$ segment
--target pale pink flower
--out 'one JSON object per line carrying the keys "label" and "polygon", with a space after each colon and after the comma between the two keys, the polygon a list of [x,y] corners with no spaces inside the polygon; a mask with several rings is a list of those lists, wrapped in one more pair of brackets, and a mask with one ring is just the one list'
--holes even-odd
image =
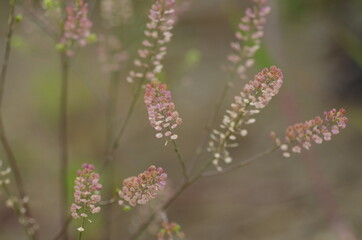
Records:
{"label": "pale pink flower", "polygon": [[281,145],[281,149],[285,157],[289,157],[290,153],[288,151],[290,147],[291,152],[300,153],[303,148],[309,150],[313,142],[320,145],[324,141],[330,141],[333,135],[339,134],[339,130],[345,128],[348,121],[347,117],[345,115],[345,109],[341,109],[337,111],[333,109],[327,112],[324,112],[323,117],[318,116],[311,120],[306,121],[303,123],[297,123],[292,126],[289,126],[286,130],[285,138],[285,142]]}
{"label": "pale pink flower", "polygon": [[123,185],[121,189],[118,194],[120,198],[119,205],[123,205],[128,204],[134,207],[138,204],[146,204],[150,200],[157,197],[158,193],[164,189],[166,184],[167,175],[161,167],[150,166],[147,170],[137,176],[130,177],[123,180]]}
{"label": "pale pink flower", "polygon": [[155,81],[146,85],[144,100],[148,112],[148,116],[151,126],[158,132],[156,135],[157,138],[161,138],[165,137],[169,139],[174,140],[178,138],[178,135],[173,132],[175,128],[182,123],[182,119],[180,118],[178,113],[175,109],[175,105],[172,101],[171,92],[167,89],[167,85],[162,83]]}
{"label": "pale pink flower", "polygon": [[68,56],[73,56],[75,47],[83,47],[88,44],[89,40],[90,42],[94,36],[90,31],[92,24],[88,17],[88,4],[83,1],[84,0],[79,0],[71,6],[66,7],[66,12],[67,16],[63,28],[63,35],[60,40],[60,44],[58,44],[59,49],[66,51]]}
{"label": "pale pink flower", "polygon": [[235,142],[237,134],[242,137],[247,135],[246,125],[253,124],[255,121],[254,115],[260,112],[260,109],[264,108],[279,91],[283,83],[283,75],[280,69],[274,66],[269,69],[266,68],[256,75],[253,80],[246,84],[239,95],[234,97],[234,101],[231,105],[231,109],[226,111],[220,126],[222,130],[213,130],[209,144],[208,151],[212,153],[214,158],[213,163],[217,168],[218,170],[222,170],[220,163],[220,159],[226,163],[230,163],[232,160],[228,148],[236,147],[239,145]]}
{"label": "pale pink flower", "polygon": [[264,34],[264,26],[266,22],[265,16],[269,13],[271,8],[267,5],[267,1],[263,0],[252,0],[255,2],[255,6],[252,8],[247,8],[245,12],[245,16],[242,17],[238,26],[238,30],[235,34],[236,42],[231,42],[231,48],[235,51],[227,57],[231,64],[226,69],[232,72],[237,74],[241,79],[245,80],[247,77],[246,73],[246,69],[252,67],[254,63],[254,56],[257,50],[260,48],[261,40]]}
{"label": "pale pink flower", "polygon": [[149,13],[149,21],[146,26],[146,29],[144,33],[146,38],[142,43],[143,47],[138,51],[139,58],[134,61],[136,70],[130,72],[127,77],[127,82],[132,82],[136,79],[146,79],[152,81],[157,80],[157,75],[162,71],[163,67],[162,61],[166,54],[167,50],[166,44],[171,41],[172,34],[171,31],[175,22],[175,10],[173,9],[175,2],[174,0],[155,0],[155,2],[152,6]]}
{"label": "pale pink flower", "polygon": [[99,192],[102,188],[102,186],[99,182],[100,178],[99,174],[94,172],[94,165],[90,164],[82,164],[82,170],[77,171],[77,176],[74,182],[74,202],[71,206],[71,216],[75,219],[82,217],[84,218],[88,218],[89,214],[93,214],[97,213],[101,210],[98,204],[101,199]]}

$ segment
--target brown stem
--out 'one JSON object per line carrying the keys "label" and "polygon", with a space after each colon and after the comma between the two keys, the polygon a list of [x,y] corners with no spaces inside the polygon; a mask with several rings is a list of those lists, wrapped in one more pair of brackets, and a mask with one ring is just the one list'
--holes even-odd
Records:
{"label": "brown stem", "polygon": [[159,210],[152,213],[143,224],[139,227],[135,233],[130,236],[127,240],[135,240],[139,238],[144,231],[152,222],[157,214],[161,211],[163,211],[167,209],[186,189],[200,178],[200,176],[198,177],[196,177],[192,180],[188,182],[185,182],[174,194]]}
{"label": "brown stem", "polygon": [[219,116],[221,109],[222,106],[226,98],[230,88],[232,86],[232,82],[234,82],[235,76],[236,75],[232,74],[230,79],[232,80],[230,82],[226,82],[219,100],[216,104],[216,106],[213,114],[205,128],[204,131],[203,135],[200,142],[197,147],[195,156],[193,158],[190,165],[189,170],[189,174],[192,172],[204,149],[208,139],[210,131],[215,124],[218,116]]}
{"label": "brown stem", "polygon": [[[10,1],[10,9],[9,20],[8,24],[9,28],[7,33],[6,40],[5,54],[3,64],[1,69],[0,78],[0,141],[3,146],[6,155],[14,176],[16,185],[21,199],[27,196],[26,192],[20,171],[18,165],[17,161],[14,154],[7,137],[4,126],[2,110],[2,105],[4,93],[6,76],[7,76],[7,72],[10,59],[11,47],[11,42],[16,22],[15,9],[15,1]],[[24,206],[26,210],[27,217],[33,218],[30,209],[29,205],[25,202]],[[36,235],[33,235],[33,239],[36,239]]]}
{"label": "brown stem", "polygon": [[6,38],[6,43],[4,61],[1,69],[0,78],[0,107],[2,106],[2,102],[4,93],[5,81],[7,73],[9,62],[11,50],[11,41],[16,21],[15,18],[15,3],[11,4],[10,5],[10,13],[8,23],[9,27]]}
{"label": "brown stem", "polygon": [[[119,80],[120,75],[120,71],[115,71],[117,72],[112,73],[109,84],[108,97],[107,113],[106,140],[106,158],[112,146],[112,142],[115,137],[115,133],[117,120],[119,92],[120,78]],[[103,219],[103,240],[109,240],[112,234],[112,224],[110,224],[112,220],[112,216],[115,210],[110,207],[104,210]],[[108,183],[108,189],[104,190],[110,195],[114,194],[115,176],[115,168],[110,168],[106,171]]]}
{"label": "brown stem", "polygon": [[[184,183],[164,205],[157,211],[156,211],[148,217],[146,221],[137,229],[138,230],[127,239],[130,240],[134,240],[138,239],[146,228],[151,224],[155,217],[158,212],[166,210],[186,189],[201,178],[205,176],[209,176],[220,175],[218,174],[210,174],[204,175],[204,173],[208,167],[209,167],[212,162],[212,159],[211,159],[205,163],[203,167],[201,167],[198,173],[192,178],[188,181]],[[244,167],[250,164],[256,160],[261,158],[266,155],[271,153],[280,148],[276,147],[256,155],[244,161],[240,162],[240,164],[234,166],[227,169],[224,173],[232,171],[242,167]]]}
{"label": "brown stem", "polygon": [[140,94],[141,94],[142,86],[144,82],[143,78],[139,83],[135,95],[134,93],[133,99],[129,108],[125,119],[121,128],[112,144],[103,164],[102,170],[107,166],[109,162],[111,162],[114,158],[114,156],[119,146],[120,141],[127,127],[135,108],[138,99]]}
{"label": "brown stem", "polygon": [[203,177],[207,177],[214,176],[222,175],[236,170],[240,168],[244,167],[250,164],[256,160],[260,159],[260,158],[269,154],[275,151],[281,147],[278,146],[273,148],[272,148],[263,152],[253,156],[235,165],[225,168],[221,171],[206,172],[202,174]]}
{"label": "brown stem", "polygon": [[[146,76],[148,71],[149,71],[150,65],[148,67],[144,69],[143,73],[143,77],[139,80],[139,85],[138,85],[133,97],[132,101],[127,113],[126,118],[112,145],[108,155],[105,159],[103,163],[103,168],[105,168],[108,164],[108,163],[114,159],[114,156],[119,146],[120,142],[121,139],[127,127],[135,108],[135,106],[141,93],[143,84],[146,80]],[[153,49],[152,54],[149,55],[147,59],[149,63],[153,62],[153,58],[156,56],[155,51],[159,48],[160,44],[157,38],[153,40],[152,45],[154,46]],[[156,28],[159,36],[163,35],[162,34],[161,30],[157,27]],[[162,11],[160,18],[163,18],[165,11]],[[162,3],[165,4],[165,2]]]}
{"label": "brown stem", "polygon": [[182,157],[179,149],[177,144],[175,140],[172,140],[173,146],[174,146],[174,150],[180,163],[182,169],[182,173],[185,181],[187,182],[189,177],[188,176],[186,166],[184,161]]}
{"label": "brown stem", "polygon": [[[59,119],[59,136],[60,158],[60,172],[61,194],[61,204],[60,208],[61,220],[61,224],[67,220],[68,204],[68,189],[67,185],[68,173],[68,148],[67,133],[68,127],[67,116],[68,108],[67,110],[68,100],[68,94],[69,62],[65,52],[60,52],[61,64],[61,91],[60,96]],[[66,240],[68,239],[68,235],[66,231],[62,239]]]}
{"label": "brown stem", "polygon": [[[191,173],[196,163],[199,159],[202,153],[205,148],[209,135],[209,132],[215,124],[221,110],[221,108],[227,96],[230,89],[234,84],[237,78],[237,70],[238,66],[245,64],[246,59],[247,61],[246,54],[246,47],[250,45],[251,43],[249,42],[253,41],[251,32],[246,36],[247,38],[244,42],[244,46],[241,52],[239,57],[244,60],[237,65],[234,65],[230,75],[229,77],[229,81],[226,82],[224,86],[223,90],[217,103],[214,112],[207,125],[204,132],[200,142],[197,148],[196,149],[196,153],[190,164],[189,173]],[[259,12],[256,10],[257,6],[253,8],[255,12]],[[251,28],[253,27],[251,23],[250,22],[251,26]],[[256,29],[253,30],[256,31]]]}

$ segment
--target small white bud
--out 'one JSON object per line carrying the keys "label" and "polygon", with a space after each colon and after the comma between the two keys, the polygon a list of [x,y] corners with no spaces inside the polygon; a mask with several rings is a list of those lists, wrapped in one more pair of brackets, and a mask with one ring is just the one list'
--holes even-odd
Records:
{"label": "small white bud", "polygon": [[224,160],[226,164],[227,162],[227,164],[232,162],[232,158],[231,157],[226,157]]}
{"label": "small white bud", "polygon": [[243,137],[245,137],[248,133],[249,132],[245,129],[244,129],[240,131],[240,135]]}
{"label": "small white bud", "polygon": [[289,152],[284,152],[283,155],[285,158],[289,158],[291,156]]}
{"label": "small white bud", "polygon": [[284,144],[280,146],[281,150],[283,151],[287,151],[288,149],[288,145],[286,144]]}
{"label": "small white bud", "polygon": [[252,118],[248,120],[245,124],[252,124],[256,122],[256,119]]}

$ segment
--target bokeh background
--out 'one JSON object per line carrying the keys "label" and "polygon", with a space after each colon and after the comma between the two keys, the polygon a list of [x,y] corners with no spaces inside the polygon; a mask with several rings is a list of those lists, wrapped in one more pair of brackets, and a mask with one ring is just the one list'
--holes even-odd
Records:
{"label": "bokeh background", "polygon": [[[362,12],[362,0],[269,0],[273,10],[269,16],[262,48],[256,56],[257,64],[249,71],[250,75],[257,73],[261,68],[276,65],[284,71],[285,82],[281,92],[257,118],[256,124],[250,126],[248,137],[240,141],[241,147],[231,153],[237,162],[273,146],[268,132],[274,131],[281,135],[289,124],[312,118],[331,108],[346,107],[349,126],[330,142],[313,147],[311,151],[286,159],[275,153],[247,167],[223,176],[204,178],[188,189],[167,211],[170,220],[181,224],[187,239],[228,240],[343,240],[362,239]],[[42,31],[25,12],[29,2],[22,2],[16,10],[25,17],[16,28],[12,45],[13,49],[6,86],[3,110],[6,128],[26,183],[35,217],[40,222],[40,239],[51,239],[60,229],[58,115],[60,80],[60,63],[55,41]],[[187,163],[190,163],[228,75],[221,70],[230,51],[229,44],[232,40],[239,18],[252,2],[248,0],[193,0],[189,9],[182,14],[174,30],[174,37],[165,60],[165,71],[163,78],[173,91],[173,97],[184,124],[178,128],[180,149]],[[107,27],[101,13],[99,3],[92,0],[94,31],[97,35],[112,34],[122,39],[130,57],[119,76],[118,97],[110,117],[108,110],[111,76],[101,70],[96,44],[81,49],[71,61],[69,103],[70,192],[76,170],[85,162],[93,163],[98,167],[104,159],[107,135],[110,121],[114,133],[123,121],[132,97],[133,86],[124,81],[140,43],[151,1],[131,0],[132,19],[121,28]],[[179,184],[182,176],[176,157],[170,145],[165,147],[161,141],[155,139],[153,129],[149,126],[144,105],[141,98],[122,140],[115,159],[103,173],[103,183],[118,187],[125,177],[135,175],[153,164],[163,167],[169,176],[168,192],[172,192]],[[86,232],[85,239],[124,239],[147,214],[147,207],[141,207],[125,214],[118,206],[111,206],[93,219]],[[5,208],[5,196],[0,194],[0,240],[26,239],[11,209]],[[0,0],[0,55],[3,57],[9,5],[6,0]],[[239,81],[226,99],[224,110],[244,83]],[[79,222],[75,222],[68,231],[74,235]],[[105,187],[104,198],[110,197],[110,189]],[[156,239],[151,235],[144,235],[145,239]],[[43,13],[37,6],[35,2],[35,12]],[[6,161],[2,149],[0,155]]]}

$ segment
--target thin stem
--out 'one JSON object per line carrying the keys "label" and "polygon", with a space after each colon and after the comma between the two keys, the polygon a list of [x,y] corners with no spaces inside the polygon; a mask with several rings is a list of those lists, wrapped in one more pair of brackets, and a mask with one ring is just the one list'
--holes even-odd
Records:
{"label": "thin stem", "polygon": [[[250,45],[251,45],[252,40],[253,41],[251,32],[250,32],[246,35],[246,39],[244,41],[244,46],[241,52],[240,53],[240,59],[244,59],[244,62],[241,62],[237,65],[233,66],[229,77],[229,81],[226,82],[219,100],[216,105],[215,110],[209,122],[205,128],[205,130],[200,142],[197,148],[196,149],[196,153],[190,165],[189,172],[193,172],[192,171],[196,163],[199,159],[206,145],[208,137],[210,131],[214,125],[220,112],[222,106],[227,96],[230,89],[234,84],[237,78],[237,72],[238,66],[244,65],[247,58],[246,57],[246,47]],[[252,23],[249,23],[251,28],[253,27]],[[254,7],[254,11],[257,12],[256,7]]]}
{"label": "thin stem", "polygon": [[[59,119],[59,136],[60,158],[60,172],[61,194],[61,208],[60,206],[61,214],[61,224],[67,220],[68,200],[68,189],[67,185],[68,173],[68,144],[67,135],[68,127],[67,116],[68,108],[67,110],[68,100],[68,92],[69,64],[69,60],[65,53],[61,51],[60,55],[61,61],[61,91],[60,96]],[[66,240],[68,239],[68,234],[65,232],[63,239]]]}
{"label": "thin stem", "polygon": [[118,149],[120,140],[124,133],[127,127],[133,113],[138,99],[141,92],[144,79],[142,79],[139,83],[139,84],[136,91],[134,95],[131,103],[127,113],[126,117],[120,130],[115,139],[103,164],[103,169],[107,166],[109,162],[113,160],[116,150]]}
{"label": "thin stem", "polygon": [[6,38],[6,43],[4,60],[3,63],[0,76],[0,107],[2,106],[4,91],[5,80],[6,78],[9,62],[11,50],[11,42],[16,21],[15,10],[15,2],[11,2],[10,5],[10,12],[9,16],[8,25],[9,26]]}
{"label": "thin stem", "polygon": [[81,228],[82,228],[80,232],[79,230],[79,235],[78,240],[81,240],[82,238],[82,237],[84,230],[85,219],[83,216],[82,219]]}
{"label": "thin stem", "polygon": [[[21,199],[27,196],[21,174],[19,169],[18,164],[13,152],[12,147],[11,147],[6,134],[3,119],[2,110],[3,96],[4,98],[5,82],[9,63],[10,59],[11,49],[11,42],[16,22],[15,9],[15,1],[10,1],[10,11],[8,25],[9,26],[6,38],[6,42],[5,53],[0,75],[0,141],[3,146],[6,155],[10,166],[14,175],[16,185]],[[24,208],[25,206],[27,216],[32,218],[32,216],[29,205],[26,203],[24,203]],[[36,239],[36,237],[34,234],[33,238]]]}
{"label": "thin stem", "polygon": [[[222,106],[225,100],[229,90],[232,85],[232,83],[230,82],[226,82],[219,100],[216,104],[216,106],[213,114],[205,128],[205,130],[196,150],[196,153],[191,162],[189,169],[189,173],[191,173],[192,172],[194,168],[196,163],[199,159],[207,142],[209,134],[208,135],[209,132],[215,124],[215,123],[220,112]],[[233,82],[234,76],[234,75],[233,74],[231,78]]]}
{"label": "thin stem", "polygon": [[167,209],[178,197],[180,195],[192,184],[198,179],[194,179],[193,181],[186,182],[180,187],[178,191],[176,191],[172,197],[157,211],[153,212],[147,219],[137,230],[137,231],[128,238],[128,240],[135,240],[139,238],[143,232],[152,222],[157,214],[161,211],[163,211]]}
{"label": "thin stem", "polygon": [[[157,211],[156,211],[148,217],[146,221],[139,227],[136,232],[127,239],[130,240],[135,240],[139,238],[142,233],[152,222],[156,215],[159,211],[163,211],[167,209],[184,191],[194,183],[198,181],[201,178],[205,176],[204,173],[207,168],[211,165],[213,159],[212,158],[204,164],[200,169],[196,175],[188,181],[183,184],[166,203]],[[248,165],[256,160],[261,158],[266,155],[271,153],[278,149],[280,147],[276,147],[256,155],[242,162],[235,167],[235,169],[229,169],[224,173],[229,172]],[[207,174],[207,176],[210,175],[208,176],[219,175],[217,174]]]}
{"label": "thin stem", "polygon": [[221,171],[218,171],[206,172],[201,175],[204,177],[217,176],[221,175],[234,171],[238,169],[246,166],[250,164],[256,160],[261,159],[262,157],[267,155],[275,151],[281,147],[278,146],[273,148],[272,148],[263,152],[253,156],[235,165],[225,168]]}
{"label": "thin stem", "polygon": [[189,177],[188,176],[185,163],[182,157],[179,149],[177,144],[175,140],[172,140],[173,146],[174,146],[174,150],[180,163],[182,170],[183,175],[186,182],[187,182]]}
{"label": "thin stem", "polygon": [[[113,140],[115,138],[118,108],[119,92],[120,78],[120,70],[118,70],[112,73],[109,80],[108,98],[106,118],[107,118],[106,127],[106,147],[105,156],[107,159],[109,151],[111,151]],[[112,231],[110,222],[112,221],[112,216],[113,212],[111,208],[104,211],[103,218],[104,221],[103,232],[104,230],[103,237],[104,240],[109,240]],[[107,172],[108,187],[107,191],[109,195],[112,195],[114,191],[115,172],[115,168],[110,168]]]}
{"label": "thin stem", "polygon": [[106,152],[107,154],[110,150],[112,146],[112,141],[115,137],[115,125],[117,117],[116,116],[117,111],[118,107],[119,85],[120,81],[119,80],[120,71],[113,72],[110,78],[108,93],[108,100],[106,118],[107,118],[106,127],[106,148],[107,148]]}
{"label": "thin stem", "polygon": [[[115,139],[112,147],[109,153],[107,158],[106,156],[103,166],[104,169],[108,164],[109,162],[113,160],[115,153],[117,150],[119,146],[120,141],[124,133],[134,111],[135,106],[140,95],[142,88],[143,85],[146,79],[147,72],[149,71],[150,66],[149,66],[144,69],[142,76],[144,76],[139,80],[139,84],[133,97],[131,104],[129,108],[124,122],[120,130]],[[157,38],[153,39],[152,43],[153,47],[152,53],[148,58],[148,62],[151,63],[156,54],[155,53],[158,48],[160,43],[159,42]],[[156,27],[158,35],[159,36],[163,35],[160,29],[159,26]],[[162,11],[160,18],[163,18],[165,11]],[[164,8],[165,1],[164,0],[162,8]],[[161,20],[160,22],[157,24],[160,24]]]}

